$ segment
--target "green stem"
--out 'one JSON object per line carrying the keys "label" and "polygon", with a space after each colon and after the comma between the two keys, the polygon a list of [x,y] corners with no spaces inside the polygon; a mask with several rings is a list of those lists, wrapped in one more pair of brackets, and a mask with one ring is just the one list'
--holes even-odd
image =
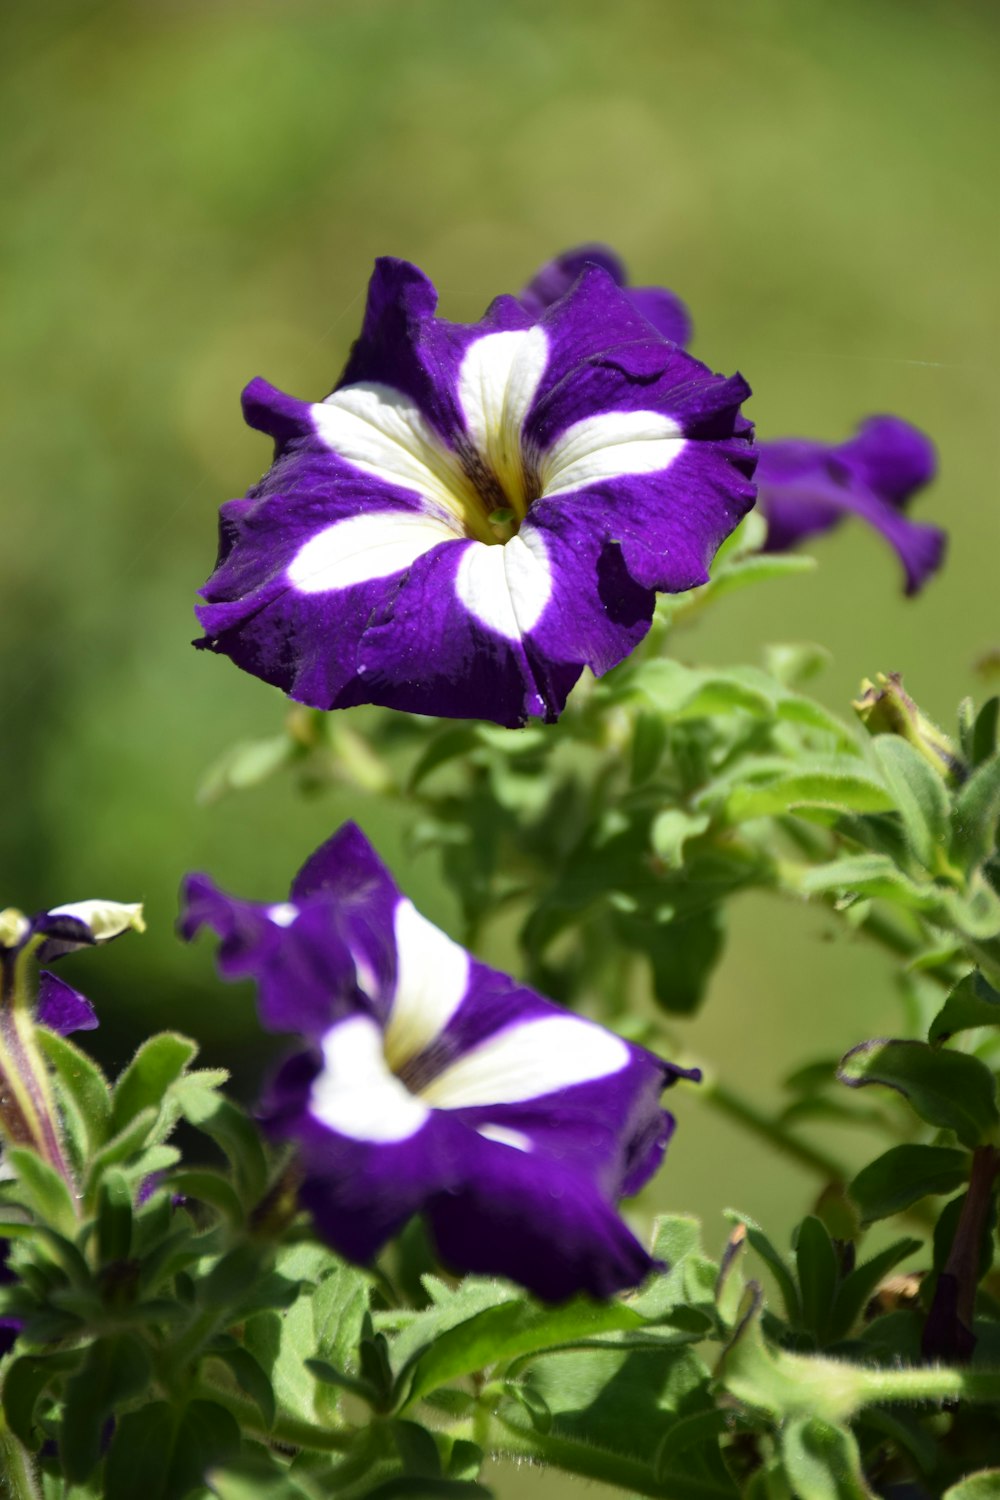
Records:
{"label": "green stem", "polygon": [[7,1500],[42,1500],[42,1491],[37,1479],[30,1456],[16,1437],[0,1419],[0,1495]]}
{"label": "green stem", "polygon": [[495,1458],[525,1457],[579,1476],[615,1487],[623,1491],[666,1500],[732,1500],[732,1488],[708,1480],[670,1474],[658,1479],[650,1465],[625,1454],[612,1452],[594,1445],[549,1433],[544,1434],[515,1425],[493,1412],[483,1437],[487,1451]]}
{"label": "green stem", "polygon": [[1000,1403],[1000,1369],[972,1368],[937,1365],[929,1365],[905,1369],[857,1369],[853,1371],[853,1388],[857,1396],[857,1406],[905,1401],[938,1403],[960,1401],[979,1405]]}
{"label": "green stem", "polygon": [[793,1134],[779,1122],[721,1082],[707,1078],[698,1094],[699,1099],[746,1128],[790,1159],[828,1181],[844,1183],[851,1175],[842,1163]]}

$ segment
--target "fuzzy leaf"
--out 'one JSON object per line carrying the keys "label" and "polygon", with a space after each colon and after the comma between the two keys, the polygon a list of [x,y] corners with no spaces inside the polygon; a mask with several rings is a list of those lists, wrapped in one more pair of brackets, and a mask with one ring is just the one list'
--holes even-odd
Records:
{"label": "fuzzy leaf", "polygon": [[882,1281],[897,1264],[923,1248],[922,1240],[909,1238],[898,1241],[857,1267],[846,1277],[837,1290],[831,1321],[831,1337],[836,1338],[847,1337],[870,1298]]}
{"label": "fuzzy leaf", "polygon": [[860,1171],[848,1188],[849,1194],[859,1210],[864,1225],[900,1212],[925,1196],[949,1193],[961,1186],[968,1178],[969,1158],[966,1152],[954,1148],[920,1144],[905,1144],[892,1148]]}
{"label": "fuzzy leaf", "polygon": [[184,1071],[197,1055],[197,1043],[176,1033],[165,1032],[150,1038],[140,1047],[135,1056],[116,1082],[113,1101],[113,1130],[120,1132],[142,1111],[151,1107],[159,1109],[168,1088]]}
{"label": "fuzzy leaf", "polygon": [[126,1414],[119,1420],[107,1459],[103,1500],[186,1500],[192,1492],[202,1486],[209,1471],[233,1458],[240,1448],[240,1430],[231,1414],[215,1402],[199,1400],[190,1403],[179,1416],[167,1402],[155,1402]]}
{"label": "fuzzy leaf", "polygon": [[637,1312],[620,1303],[597,1304],[581,1299],[551,1309],[517,1299],[488,1309],[444,1333],[416,1359],[411,1369],[400,1372],[400,1386],[407,1390],[406,1401],[408,1406],[439,1386],[492,1364],[548,1349],[569,1346],[607,1332],[639,1328],[643,1321]]}
{"label": "fuzzy leaf", "polygon": [[781,1452],[787,1474],[798,1500],[874,1500],[874,1493],[866,1484],[856,1441],[848,1430],[817,1418],[808,1418],[788,1423],[781,1434]]}
{"label": "fuzzy leaf", "polygon": [[1000,1127],[1000,1116],[996,1101],[996,1080],[988,1068],[974,1056],[946,1050],[937,1050],[922,1042],[875,1039],[853,1048],[842,1061],[837,1075],[852,1088],[880,1083],[902,1094],[920,1118],[935,1128],[953,1130],[963,1144],[974,1148]]}
{"label": "fuzzy leaf", "polygon": [[997,820],[1000,815],[1000,753],[996,753],[976,768],[955,797],[952,818],[952,853],[956,861],[963,869],[970,870],[981,863],[996,847]]}
{"label": "fuzzy leaf", "polygon": [[920,752],[898,735],[881,735],[872,740],[872,752],[879,764],[901,817],[910,844],[918,860],[930,871],[936,870],[947,847],[949,827],[949,803],[943,781]]}
{"label": "fuzzy leaf", "polygon": [[949,995],[944,1005],[935,1017],[928,1031],[928,1040],[932,1043],[941,1043],[954,1033],[983,1026],[1000,1026],[1000,994],[976,971],[963,977]]}

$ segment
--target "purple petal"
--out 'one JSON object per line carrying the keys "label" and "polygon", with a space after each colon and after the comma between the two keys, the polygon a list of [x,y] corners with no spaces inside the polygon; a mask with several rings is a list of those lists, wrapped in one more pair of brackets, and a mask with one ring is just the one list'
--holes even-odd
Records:
{"label": "purple petal", "polygon": [[338,928],[335,909],[330,902],[277,903],[267,907],[233,898],[218,889],[204,874],[187,877],[182,888],[180,934],[190,941],[204,925],[221,937],[217,963],[221,976],[229,980],[251,977],[257,982],[261,1022],[268,1030],[295,1031],[307,1036],[322,1034],[336,1018],[365,1004],[358,989],[355,960]]}
{"label": "purple petal", "polygon": [[787,551],[808,537],[830,530],[850,512],[859,516],[889,541],[899,557],[905,573],[907,595],[917,592],[942,563],[947,537],[940,528],[911,521],[902,511],[919,488],[933,477],[935,469],[934,449],[924,434],[896,417],[879,416],[862,423],[854,437],[839,446],[799,439],[785,439],[762,443],[757,474],[761,507],[768,521],[767,550]]}
{"label": "purple petal", "polygon": [[692,329],[690,317],[684,304],[675,294],[664,288],[652,287],[628,287],[625,267],[617,255],[606,246],[595,244],[581,246],[564,253],[545,264],[520,293],[518,299],[523,307],[539,318],[549,307],[570,291],[587,266],[597,266],[607,273],[618,287],[624,290],[630,302],[662,336],[683,346],[690,341]]}
{"label": "purple petal", "polygon": [[39,985],[36,1006],[36,1018],[39,1023],[63,1036],[75,1031],[96,1029],[100,1023],[90,1001],[81,993],[57,976],[44,970],[39,973]]}

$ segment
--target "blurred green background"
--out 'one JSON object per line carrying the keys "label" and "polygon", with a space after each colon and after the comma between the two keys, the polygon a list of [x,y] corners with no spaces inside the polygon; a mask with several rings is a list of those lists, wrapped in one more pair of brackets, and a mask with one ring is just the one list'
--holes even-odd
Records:
{"label": "blurred green background", "polygon": [[[285,780],[204,810],[193,801],[203,770],[235,740],[276,731],[285,711],[280,696],[219,658],[192,652],[194,593],[213,566],[217,503],[244,490],[270,460],[267,442],[241,426],[238,392],[257,372],[302,397],[326,394],[357,331],[371,259],[382,252],[414,258],[436,279],[448,317],[473,319],[496,292],[516,289],[552,252],[590,238],[612,241],[639,282],[665,282],[685,296],[696,318],[695,352],[716,368],[747,374],[760,433],[842,437],[868,411],[894,410],[927,428],[940,446],[941,478],[917,511],[951,530],[949,567],[915,603],[903,600],[896,561],[874,535],[849,527],[819,544],[820,571],[725,601],[682,648],[714,662],[755,659],[766,640],[819,640],[835,653],[819,693],[843,710],[864,674],[898,669],[926,709],[950,725],[959,696],[979,689],[974,660],[996,644],[997,482],[997,8],[953,0],[689,0],[146,0],[93,4],[7,0],[0,21],[4,394],[3,659],[3,899],[28,908],[96,895],[147,901],[150,934],[72,963],[104,1017],[95,1045],[115,1065],[152,1026],[189,1028],[249,1088],[270,1047],[251,1037],[249,994],[215,982],[209,948],[183,949],[171,933],[182,872],[204,867],[245,895],[278,900],[298,863],[355,807],[338,794],[303,802]],[[703,1014],[685,1025],[690,1044],[759,1102],[776,1100],[782,1075],[805,1051],[834,1053],[894,1025],[889,967],[818,914],[753,898],[736,907],[731,945]],[[691,1090],[677,1100],[682,1123],[657,1201],[707,1216],[709,1245],[722,1237],[719,1208],[734,1201],[782,1234],[809,1200],[811,1182],[708,1113]],[[447,925],[453,914],[430,859],[407,862],[397,815],[373,804],[360,818],[430,914]]]}

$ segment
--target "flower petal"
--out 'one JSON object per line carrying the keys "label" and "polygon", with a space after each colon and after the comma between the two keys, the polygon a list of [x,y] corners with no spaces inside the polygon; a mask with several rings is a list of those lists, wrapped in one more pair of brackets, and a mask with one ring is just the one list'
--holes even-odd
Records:
{"label": "flower petal", "polygon": [[378,1144],[406,1140],[420,1130],[430,1117],[430,1109],[404,1086],[388,1066],[380,1027],[370,1017],[358,1015],[339,1022],[322,1037],[323,1068],[313,1083],[308,1106],[312,1115],[323,1126],[348,1138]]}
{"label": "flower petal", "polygon": [[288,922],[289,908],[285,902],[267,907],[228,896],[203,875],[187,876],[182,889],[181,936],[190,941],[206,925],[221,937],[217,963],[219,971],[227,980],[253,977],[258,984],[260,1020],[269,1030],[297,1032],[311,1038],[323,1035],[335,1019],[367,1008],[359,988],[355,959],[340,931],[331,902],[303,903],[293,921]]}
{"label": "flower petal", "polygon": [[910,521],[903,511],[917,489],[934,476],[934,449],[924,434],[899,419],[885,416],[867,419],[852,439],[837,446],[801,439],[780,439],[761,444],[758,476],[761,506],[768,522],[766,550],[787,551],[806,538],[829,530],[851,512],[869,523],[896,551],[904,570],[908,595],[917,592],[943,561],[947,535],[937,527]]}
{"label": "flower petal", "polygon": [[663,287],[629,287],[625,268],[619,257],[605,245],[584,245],[563,253],[542,267],[519,295],[520,303],[537,317],[568,292],[588,265],[594,265],[605,271],[618,286],[624,290],[630,302],[662,336],[683,346],[690,341],[692,329],[690,315],[680,298]]}
{"label": "flower petal", "polygon": [[40,1024],[61,1035],[66,1035],[74,1031],[96,1029],[100,1023],[89,999],[57,976],[44,970],[39,973],[39,981],[35,1012],[36,1019]]}
{"label": "flower petal", "polygon": [[640,1283],[653,1267],[649,1255],[587,1176],[554,1160],[544,1159],[499,1142],[474,1137],[463,1143],[463,1182],[456,1190],[435,1195],[427,1206],[427,1215],[440,1255],[455,1268],[474,1273],[509,1277],[547,1301],[559,1302],[582,1292],[601,1299]]}

